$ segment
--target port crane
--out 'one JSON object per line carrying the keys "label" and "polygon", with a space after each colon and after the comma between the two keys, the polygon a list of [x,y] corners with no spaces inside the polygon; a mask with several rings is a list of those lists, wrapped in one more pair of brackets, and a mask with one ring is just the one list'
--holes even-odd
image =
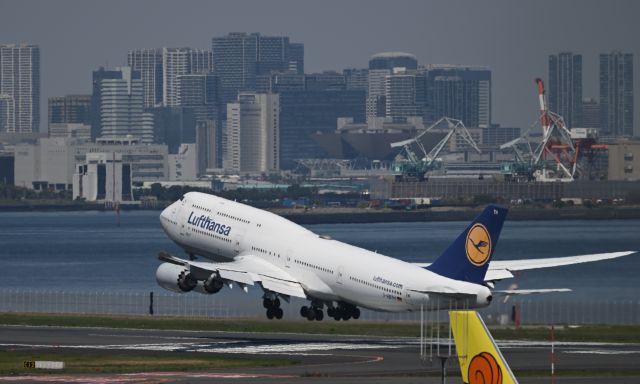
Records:
{"label": "port crane", "polygon": [[[437,169],[441,168],[441,161],[438,156],[452,138],[459,137],[463,139],[466,143],[478,153],[482,152],[461,120],[446,117],[442,117],[430,126],[412,138],[390,144],[392,148],[401,148],[401,152],[396,157],[393,164],[394,171],[406,177],[410,177],[420,179],[424,178],[425,173]],[[421,139],[427,133],[443,128],[448,130],[447,135],[429,151],[426,150]],[[411,147],[415,145],[420,153],[418,156]]]}
{"label": "port crane", "polygon": [[[501,150],[512,149],[515,156],[514,162],[503,165],[503,172],[519,179],[525,178],[529,180],[548,181],[573,181],[581,172],[579,161],[583,151],[590,151],[600,148],[594,143],[597,136],[595,129],[579,129],[569,130],[566,125],[562,116],[549,110],[543,81],[538,78],[534,80],[537,86],[539,105],[539,116],[536,122],[521,136],[500,146]],[[538,126],[542,129],[542,136],[540,142],[536,145],[530,141],[530,131]]]}

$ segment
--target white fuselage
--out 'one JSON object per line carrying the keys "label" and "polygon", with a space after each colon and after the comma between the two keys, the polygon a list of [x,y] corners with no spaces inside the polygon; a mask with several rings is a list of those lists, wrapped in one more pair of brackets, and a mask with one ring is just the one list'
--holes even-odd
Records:
{"label": "white fuselage", "polygon": [[[447,278],[420,267],[402,261],[318,235],[290,221],[269,212],[211,195],[193,192],[185,195],[182,200],[175,202],[162,212],[161,219],[164,230],[170,238],[189,253],[202,256],[218,262],[230,261],[241,255],[254,255],[280,268],[299,281],[308,297],[325,301],[341,301],[371,309],[387,311],[405,311],[418,310],[422,307],[433,309],[445,309],[463,306],[453,298],[456,292],[477,292],[475,300],[465,301],[470,307],[485,306],[489,304],[490,290],[484,286]],[[432,291],[453,293],[445,296],[427,293]]]}

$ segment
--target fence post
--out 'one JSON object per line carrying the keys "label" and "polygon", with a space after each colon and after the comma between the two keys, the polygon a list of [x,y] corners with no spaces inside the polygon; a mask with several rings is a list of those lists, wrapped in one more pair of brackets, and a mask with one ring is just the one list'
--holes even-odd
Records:
{"label": "fence post", "polygon": [[149,315],[153,315],[154,313],[154,294],[152,290],[149,294]]}

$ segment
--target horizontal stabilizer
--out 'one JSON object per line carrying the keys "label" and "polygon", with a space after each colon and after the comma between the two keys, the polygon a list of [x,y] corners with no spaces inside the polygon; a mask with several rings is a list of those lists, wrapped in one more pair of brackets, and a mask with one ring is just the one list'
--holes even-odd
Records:
{"label": "horizontal stabilizer", "polygon": [[551,293],[570,292],[573,290],[566,288],[551,288],[549,289],[524,289],[502,290],[495,290],[491,292],[496,296],[502,296],[521,295],[540,294]]}

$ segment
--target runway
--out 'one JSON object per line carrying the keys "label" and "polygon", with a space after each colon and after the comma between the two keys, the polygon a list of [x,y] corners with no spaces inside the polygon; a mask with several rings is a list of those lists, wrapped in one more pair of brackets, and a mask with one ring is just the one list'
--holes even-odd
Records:
{"label": "runway", "polygon": [[[240,333],[87,328],[0,326],[0,351],[60,351],[78,353],[89,350],[93,353],[142,355],[205,354],[212,356],[233,356],[270,359],[293,359],[297,365],[282,367],[218,370],[214,372],[175,372],[99,375],[86,375],[0,376],[0,382],[49,382],[152,383],[229,381],[234,382],[306,382],[312,379],[321,382],[439,383],[440,359],[421,361],[419,354],[420,348],[418,339],[398,338],[268,333]],[[635,383],[640,382],[637,360],[640,356],[640,344],[588,343],[556,343],[557,372],[570,371],[577,377],[560,376],[558,383],[574,383]],[[498,341],[503,353],[516,373],[527,372],[519,378],[521,383],[547,383],[550,363],[550,343],[544,342]],[[454,357],[447,362],[447,372],[457,376],[448,378],[447,383],[460,383],[457,362]],[[586,378],[579,371],[590,373],[612,369],[624,375]],[[440,354],[449,354],[448,344],[440,344]]]}

